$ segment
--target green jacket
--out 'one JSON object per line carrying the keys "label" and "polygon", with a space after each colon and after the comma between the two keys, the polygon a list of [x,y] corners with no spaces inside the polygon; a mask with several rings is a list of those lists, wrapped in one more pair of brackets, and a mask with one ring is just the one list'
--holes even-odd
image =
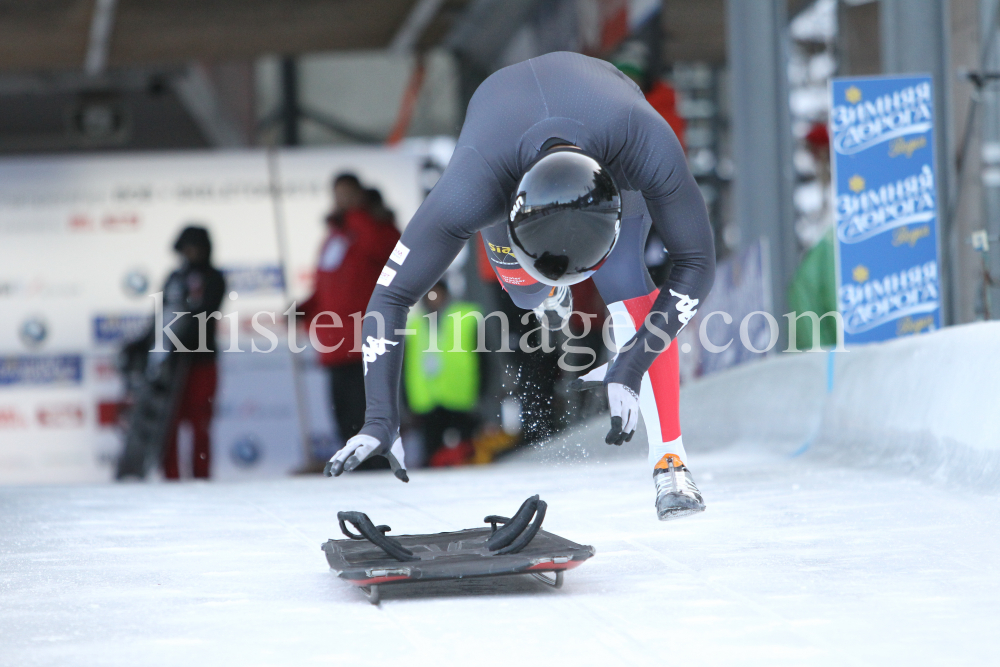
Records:
{"label": "green jacket", "polygon": [[[807,252],[797,270],[789,288],[788,301],[790,309],[798,313],[813,311],[819,316],[837,310],[834,243],[833,228],[814,247]],[[797,320],[796,333],[796,345],[798,350],[810,350],[812,345],[812,323],[807,317]],[[835,321],[829,317],[822,320],[820,324],[820,343],[823,348],[835,346],[837,342]]]}
{"label": "green jacket", "polygon": [[[436,347],[432,346],[430,320],[424,313],[410,315],[406,326],[417,333],[406,337],[404,363],[405,386],[410,409],[417,414],[424,414],[439,406],[459,413],[474,410],[478,399],[479,385],[479,363],[475,351],[478,340],[478,321],[470,314],[479,312],[474,304],[466,302],[454,302],[438,313]],[[456,319],[466,315],[462,317],[456,341]]]}

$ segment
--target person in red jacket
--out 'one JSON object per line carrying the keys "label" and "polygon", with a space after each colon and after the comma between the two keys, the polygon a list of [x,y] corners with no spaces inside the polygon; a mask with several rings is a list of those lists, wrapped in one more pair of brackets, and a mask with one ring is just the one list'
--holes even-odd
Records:
{"label": "person in red jacket", "polygon": [[364,315],[370,297],[382,270],[400,237],[391,214],[382,204],[377,192],[366,190],[354,174],[344,173],[333,180],[334,210],[326,219],[328,234],[321,248],[315,277],[314,294],[301,306],[307,329],[314,321],[319,325],[329,325],[337,322],[329,313],[337,314],[342,327],[317,326],[315,330],[320,349],[320,363],[329,369],[332,409],[341,437],[345,441],[357,434],[364,423],[366,406],[361,342],[355,339],[355,319]]}

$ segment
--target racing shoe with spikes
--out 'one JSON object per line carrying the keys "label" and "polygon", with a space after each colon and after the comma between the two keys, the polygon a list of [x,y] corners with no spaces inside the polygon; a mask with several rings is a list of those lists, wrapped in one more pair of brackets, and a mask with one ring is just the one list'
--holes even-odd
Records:
{"label": "racing shoe with spikes", "polygon": [[656,507],[659,520],[667,521],[706,510],[705,504],[690,472],[679,458],[673,454],[665,454],[654,467],[653,476],[656,489]]}

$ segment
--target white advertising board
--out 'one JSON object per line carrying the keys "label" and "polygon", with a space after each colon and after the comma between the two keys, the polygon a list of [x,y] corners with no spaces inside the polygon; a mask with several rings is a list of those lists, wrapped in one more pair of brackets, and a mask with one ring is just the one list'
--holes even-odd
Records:
{"label": "white advertising board", "polygon": [[[282,313],[288,306],[281,275],[287,275],[290,298],[301,299],[309,295],[315,261],[325,231],[324,220],[331,207],[330,178],[351,170],[368,186],[379,188],[402,228],[421,202],[420,157],[412,151],[375,148],[281,150],[269,157],[265,151],[190,152],[0,159],[0,483],[91,481],[110,480],[121,443],[121,430],[114,425],[114,408],[123,390],[114,359],[124,340],[141,330],[152,312],[152,298],[178,261],[171,248],[180,229],[191,223],[207,226],[213,238],[213,263],[225,272],[231,296],[222,303],[223,315],[237,312],[241,353],[219,353],[220,382],[213,426],[213,476],[222,480],[285,474],[302,463],[303,439]],[[309,438],[330,437],[326,398],[313,395],[327,387],[309,357],[299,362],[304,367]],[[269,355],[250,352],[252,315],[261,310],[275,312],[279,346]],[[228,318],[219,325],[220,350],[229,346]],[[259,337],[258,347],[269,348],[268,340]]]}

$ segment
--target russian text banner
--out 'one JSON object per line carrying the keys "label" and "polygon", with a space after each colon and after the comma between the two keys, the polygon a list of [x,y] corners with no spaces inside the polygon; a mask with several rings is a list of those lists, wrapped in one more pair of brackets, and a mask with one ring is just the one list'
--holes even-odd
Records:
{"label": "russian text banner", "polygon": [[837,248],[838,309],[843,316],[845,343],[865,343],[933,330],[940,328],[940,282],[937,233],[938,208],[934,156],[934,115],[931,78],[927,76],[893,77],[837,78],[831,84],[832,103],[830,120]]}

